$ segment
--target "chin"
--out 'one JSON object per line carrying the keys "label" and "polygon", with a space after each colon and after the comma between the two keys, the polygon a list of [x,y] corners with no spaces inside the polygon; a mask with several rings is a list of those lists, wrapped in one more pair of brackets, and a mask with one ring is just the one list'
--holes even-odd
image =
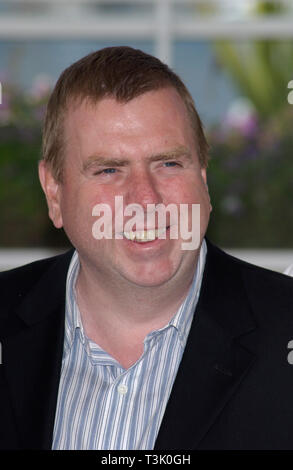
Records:
{"label": "chin", "polygon": [[145,288],[149,287],[150,288],[154,287],[158,287],[162,286],[167,283],[170,279],[163,278],[161,279],[155,279],[155,281],[152,277],[152,279],[138,279],[132,280],[132,283],[136,285],[137,287],[141,287]]}
{"label": "chin", "polygon": [[177,270],[173,269],[163,270],[160,272],[157,268],[153,268],[150,272],[144,273],[140,272],[132,273],[125,273],[125,278],[130,282],[137,286],[144,287],[157,287],[161,286],[165,284],[172,279],[175,274]]}

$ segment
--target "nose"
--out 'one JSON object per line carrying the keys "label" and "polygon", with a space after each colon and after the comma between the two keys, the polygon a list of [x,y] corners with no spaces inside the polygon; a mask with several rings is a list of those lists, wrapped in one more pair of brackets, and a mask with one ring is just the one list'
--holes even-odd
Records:
{"label": "nose", "polygon": [[154,176],[149,169],[137,169],[133,170],[128,181],[126,195],[126,204],[138,204],[142,206],[145,211],[147,211],[147,204],[157,204],[162,203],[161,189],[158,182]]}

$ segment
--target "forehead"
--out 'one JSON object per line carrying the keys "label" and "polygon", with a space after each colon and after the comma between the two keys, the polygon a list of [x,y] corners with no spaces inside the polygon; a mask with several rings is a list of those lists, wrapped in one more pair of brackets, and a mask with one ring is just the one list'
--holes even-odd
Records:
{"label": "forehead", "polygon": [[185,104],[176,90],[172,87],[169,87],[147,92],[136,97],[126,102],[117,101],[114,97],[107,97],[94,101],[89,98],[75,100],[68,103],[65,118],[65,125],[68,123],[73,124],[79,127],[86,121],[94,116],[97,121],[100,117],[101,124],[106,124],[105,120],[109,118],[113,122],[118,119],[124,119],[126,123],[131,124],[131,116],[142,119],[146,125],[148,115],[152,114],[152,122],[160,120],[164,116],[165,119],[172,116],[172,120],[189,120]]}
{"label": "forehead", "polygon": [[65,140],[68,146],[74,145],[79,147],[81,151],[95,151],[90,145],[116,147],[131,146],[135,147],[136,145],[149,147],[153,145],[163,144],[167,145],[186,145],[190,140],[194,140],[194,137],[187,111],[183,101],[175,89],[171,87],[145,93],[127,102],[119,102],[113,98],[103,98],[96,103],[86,100],[70,104],[65,119]]}

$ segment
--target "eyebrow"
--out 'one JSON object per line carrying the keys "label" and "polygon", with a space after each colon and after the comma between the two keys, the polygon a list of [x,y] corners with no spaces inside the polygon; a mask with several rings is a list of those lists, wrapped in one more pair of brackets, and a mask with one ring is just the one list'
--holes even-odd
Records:
{"label": "eyebrow", "polygon": [[[115,158],[111,157],[107,157],[103,155],[95,154],[87,158],[83,165],[83,171],[85,171],[94,165],[104,166],[111,167],[118,167],[129,166],[130,161],[126,159]],[[165,161],[172,159],[181,157],[188,161],[192,161],[192,156],[190,150],[184,146],[179,146],[170,150],[151,155],[146,159],[148,162]]]}
{"label": "eyebrow", "polygon": [[110,158],[100,155],[93,155],[89,157],[88,157],[86,161],[84,162],[83,167],[83,171],[85,171],[94,165],[105,166],[109,167],[109,166],[113,167],[117,167],[126,166],[129,164],[128,160],[109,157]]}
{"label": "eyebrow", "polygon": [[169,160],[173,158],[183,158],[187,160],[191,161],[192,159],[191,151],[187,148],[184,146],[179,146],[175,148],[168,151],[165,151],[161,153],[155,154],[149,157],[148,160],[151,161]]}

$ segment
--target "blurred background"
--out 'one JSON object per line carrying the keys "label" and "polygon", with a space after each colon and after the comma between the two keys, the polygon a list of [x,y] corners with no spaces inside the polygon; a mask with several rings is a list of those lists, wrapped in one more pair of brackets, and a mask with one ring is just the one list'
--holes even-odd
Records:
{"label": "blurred background", "polygon": [[211,157],[208,176],[213,208],[208,237],[227,251],[251,262],[280,271],[293,262],[293,97],[290,93],[293,83],[293,0],[13,0],[0,0],[0,128],[0,270],[15,266],[62,251],[70,246],[63,232],[53,228],[48,218],[46,204],[37,179],[37,163],[40,157],[42,120],[50,91],[63,69],[81,57],[97,49],[112,45],[130,45],[155,55],[168,64],[179,74],[191,92],[204,125],[211,148]]}

